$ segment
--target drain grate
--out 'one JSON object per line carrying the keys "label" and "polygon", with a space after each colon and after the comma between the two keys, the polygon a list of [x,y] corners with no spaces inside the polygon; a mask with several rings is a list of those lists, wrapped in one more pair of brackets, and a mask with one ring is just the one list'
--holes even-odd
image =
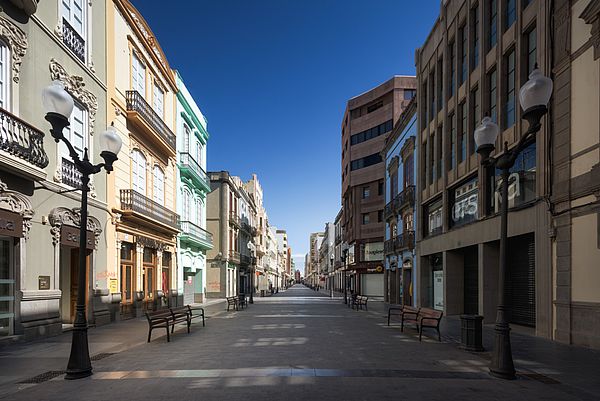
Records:
{"label": "drain grate", "polygon": [[23,384],[35,384],[45,382],[57,377],[66,373],[65,371],[48,371],[46,372],[41,374],[24,380],[18,383]]}
{"label": "drain grate", "polygon": [[529,373],[519,372],[520,377],[521,376],[529,379],[538,381],[545,384],[559,384],[561,383],[557,380],[542,374],[536,373]]}
{"label": "drain grate", "polygon": [[116,353],[100,353],[95,355],[90,358],[91,361],[98,361],[102,359],[106,358],[115,354]]}

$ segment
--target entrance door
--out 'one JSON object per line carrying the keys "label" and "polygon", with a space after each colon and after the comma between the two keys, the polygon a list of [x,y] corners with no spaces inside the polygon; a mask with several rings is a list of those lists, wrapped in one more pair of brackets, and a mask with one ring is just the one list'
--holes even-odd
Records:
{"label": "entrance door", "polygon": [[478,303],[479,305],[478,282],[478,255],[477,246],[465,248],[464,255],[464,314],[477,314],[479,310]]}
{"label": "entrance door", "polygon": [[[79,275],[79,248],[71,248],[71,259],[70,270],[71,274],[70,281],[70,322],[73,323],[75,319],[76,311],[77,297],[79,289],[78,283]],[[85,299],[85,305],[87,310],[89,294],[88,288],[89,278],[89,273],[90,251],[86,251],[86,273]]]}
{"label": "entrance door", "polygon": [[408,268],[402,269],[403,277],[403,304],[409,306],[413,304],[412,295],[412,269]]}
{"label": "entrance door", "polygon": [[13,238],[7,237],[0,237],[0,337],[12,335],[14,328],[14,290],[15,282],[14,275],[12,250],[13,246]]}
{"label": "entrance door", "polygon": [[129,264],[121,264],[121,281],[122,303],[125,304],[131,304],[133,301],[133,279],[134,275],[133,270],[133,266]]}

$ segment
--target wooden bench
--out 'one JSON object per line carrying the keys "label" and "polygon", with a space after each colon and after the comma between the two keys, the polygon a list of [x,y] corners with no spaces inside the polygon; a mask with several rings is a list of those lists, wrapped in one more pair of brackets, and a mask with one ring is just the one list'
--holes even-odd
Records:
{"label": "wooden bench", "polygon": [[238,306],[239,300],[239,298],[237,297],[226,297],[227,305],[227,311],[229,311],[231,306],[235,311],[239,310]]}
{"label": "wooden bench", "polygon": [[205,326],[205,312],[203,308],[201,307],[192,307],[189,305],[187,305],[190,320],[192,320],[195,318],[202,317],[202,322],[204,328]]}
{"label": "wooden bench", "polygon": [[401,316],[401,330],[403,333],[404,324],[405,322],[410,323],[414,323],[417,327],[418,330],[418,317],[420,309],[421,308],[416,308],[411,306],[405,305],[404,305],[402,309]]}
{"label": "wooden bench", "polygon": [[406,318],[412,317],[414,313],[414,321],[416,324],[416,317],[419,312],[419,308],[414,308],[409,305],[392,305],[388,310],[388,327],[390,324],[390,318],[393,316],[399,316],[403,321],[406,313]]}
{"label": "wooden bench", "polygon": [[367,302],[369,297],[365,296],[357,295],[353,301],[353,303],[352,307],[356,306],[356,310],[359,310],[359,307],[362,311],[363,305],[368,312]]}
{"label": "wooden bench", "polygon": [[357,294],[349,294],[349,298],[348,307],[354,308],[354,305],[356,301]]}
{"label": "wooden bench", "polygon": [[441,342],[441,336],[439,328],[443,313],[442,311],[426,308],[421,308],[419,312],[417,325],[419,330],[419,339],[421,342],[422,332],[425,327],[429,328],[433,328],[437,330],[438,336],[438,341]]}
{"label": "wooden bench", "polygon": [[172,318],[170,322],[171,326],[171,333],[173,333],[175,324],[182,323],[186,323],[187,327],[187,332],[190,332],[191,321],[191,317],[189,311],[189,305],[187,306],[169,308],[170,312],[171,312]]}
{"label": "wooden bench", "polygon": [[168,343],[170,341],[169,326],[169,322],[171,321],[172,317],[170,310],[166,310],[154,311],[146,311],[145,314],[147,318],[149,326],[149,329],[147,342],[151,342],[151,335],[154,328],[166,328],[167,339]]}
{"label": "wooden bench", "polygon": [[238,297],[238,306],[242,309],[243,309],[248,306],[247,299],[245,294],[239,294]]}
{"label": "wooden bench", "polygon": [[[190,327],[193,319],[201,317],[203,326],[205,326],[205,316],[204,309],[200,307],[193,308],[189,305],[186,306],[169,308],[156,311],[148,311],[145,313],[149,324],[148,342],[151,342],[151,336],[153,328],[165,328],[167,335],[167,341],[170,342],[170,333],[173,333],[175,324],[185,323],[187,327],[187,332],[190,333]],[[169,334],[169,326],[171,330]]]}

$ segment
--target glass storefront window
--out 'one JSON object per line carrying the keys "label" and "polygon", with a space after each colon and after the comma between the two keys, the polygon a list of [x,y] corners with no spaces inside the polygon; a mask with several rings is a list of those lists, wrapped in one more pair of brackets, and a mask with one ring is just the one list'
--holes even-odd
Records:
{"label": "glass storefront window", "polygon": [[458,186],[450,191],[450,218],[449,222],[451,227],[454,227],[466,224],[478,219],[478,179],[475,178],[465,183]]}
{"label": "glass storefront window", "polygon": [[11,250],[13,238],[0,238],[0,337],[5,336],[12,335],[14,314],[13,310],[14,298],[14,286],[15,282],[13,274]]}
{"label": "glass storefront window", "polygon": [[[536,145],[534,141],[522,151],[518,156],[513,167],[510,171],[508,192],[509,208],[514,208],[532,201],[536,198]],[[502,182],[500,169],[490,169],[489,173],[489,180],[488,211],[490,214],[499,213],[501,204],[501,188]]]}
{"label": "glass storefront window", "polygon": [[441,233],[443,225],[443,215],[442,200],[440,199],[427,206],[426,207],[425,215],[427,216],[427,234],[430,235]]}

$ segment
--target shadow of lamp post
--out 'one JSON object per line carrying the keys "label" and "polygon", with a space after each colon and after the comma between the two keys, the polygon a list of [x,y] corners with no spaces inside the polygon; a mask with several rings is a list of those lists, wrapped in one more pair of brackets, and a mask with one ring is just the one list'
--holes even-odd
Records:
{"label": "shadow of lamp post", "polygon": [[81,200],[79,236],[78,287],[76,305],[76,313],[74,323],[71,350],[65,378],[70,379],[78,379],[92,375],[92,370],[88,346],[86,313],[85,309],[86,267],[87,211],[87,198],[89,190],[88,186],[91,175],[98,173],[104,168],[108,174],[113,170],[113,165],[122,146],[122,140],[113,125],[100,135],[99,141],[101,149],[100,155],[105,162],[94,165],[89,159],[87,146],[83,151],[83,158],[63,134],[63,130],[69,126],[69,118],[75,105],[71,96],[65,90],[61,81],[54,81],[42,91],[42,101],[46,114],[45,118],[52,126],[50,132],[56,143],[63,141],[68,148],[69,154],[81,176]]}
{"label": "shadow of lamp post", "polygon": [[540,120],[547,112],[547,106],[552,93],[553,84],[551,79],[542,75],[536,64],[528,79],[519,92],[520,103],[523,110],[522,118],[528,121],[528,129],[522,136],[517,145],[510,149],[508,147],[508,142],[504,142],[502,152],[493,157],[489,156],[494,149],[499,132],[499,128],[490,117],[484,117],[481,124],[474,132],[474,138],[477,150],[481,157],[481,164],[486,167],[490,166],[501,170],[501,230],[499,264],[498,301],[495,328],[494,348],[489,372],[494,376],[505,379],[515,379],[515,372],[510,341],[510,328],[506,314],[505,286],[507,265],[507,229],[508,207],[508,193],[510,169],[514,166],[516,159],[521,151],[533,140],[541,127]]}

